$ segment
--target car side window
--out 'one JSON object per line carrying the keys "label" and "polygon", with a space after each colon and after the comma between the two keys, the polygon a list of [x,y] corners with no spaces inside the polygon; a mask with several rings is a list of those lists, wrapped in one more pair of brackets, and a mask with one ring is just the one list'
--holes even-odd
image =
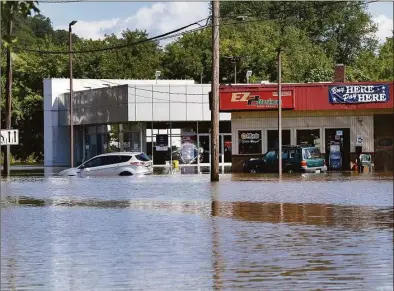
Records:
{"label": "car side window", "polygon": [[301,156],[302,158],[301,150],[296,150],[295,155],[295,159],[298,161],[302,160]]}
{"label": "car side window", "polygon": [[84,165],[85,168],[89,168],[101,166],[104,164],[104,160],[103,157],[96,157],[89,161],[85,164]]}
{"label": "car side window", "polygon": [[120,157],[119,155],[120,161],[120,163],[124,163],[130,161],[131,157],[132,158],[131,156],[121,155]]}
{"label": "car side window", "polygon": [[289,153],[289,159],[294,159],[296,155],[296,151],[294,150],[290,150]]}
{"label": "car side window", "polygon": [[276,153],[275,151],[271,151],[267,153],[264,158],[266,161],[270,160],[274,160],[276,157]]}
{"label": "car side window", "polygon": [[289,155],[289,154],[288,150],[286,150],[282,152],[282,159],[288,159]]}
{"label": "car side window", "polygon": [[106,165],[110,165],[120,163],[120,161],[119,156],[115,155],[110,155],[112,156],[105,156],[104,159],[104,164]]}

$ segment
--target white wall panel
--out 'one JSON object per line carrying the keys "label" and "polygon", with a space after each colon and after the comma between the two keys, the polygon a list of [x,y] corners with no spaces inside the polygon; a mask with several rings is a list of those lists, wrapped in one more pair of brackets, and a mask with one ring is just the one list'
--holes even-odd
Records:
{"label": "white wall panel", "polygon": [[136,107],[137,115],[136,117],[138,121],[151,121],[152,119],[152,103],[137,103]]}
{"label": "white wall panel", "polygon": [[165,103],[157,103],[155,102],[153,106],[153,116],[154,116],[153,120],[156,121],[168,121],[169,119],[170,114],[169,109],[169,105],[168,101]]}
{"label": "white wall panel", "polygon": [[187,119],[187,106],[186,102],[171,102],[170,106],[171,108],[171,113],[170,120],[173,121],[186,121]]}

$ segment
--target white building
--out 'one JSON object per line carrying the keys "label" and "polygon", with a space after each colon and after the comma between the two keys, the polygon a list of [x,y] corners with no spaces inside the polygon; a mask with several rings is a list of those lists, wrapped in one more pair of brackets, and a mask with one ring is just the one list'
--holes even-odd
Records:
{"label": "white building", "polygon": [[[209,166],[210,158],[210,139],[209,132],[211,115],[208,94],[211,88],[211,84],[196,84],[191,80],[119,80],[73,79],[74,97],[73,102],[74,142],[74,164],[78,164],[98,154],[111,151],[121,151],[128,150],[143,151],[152,157],[155,165],[165,164],[170,152],[160,152],[155,150],[156,134],[168,134],[169,143],[172,145],[173,159],[177,159],[176,155],[183,142],[191,142],[199,148],[196,159],[188,164],[196,166]],[[44,166],[66,166],[70,165],[69,79],[44,79]],[[220,113],[220,119],[221,163],[222,167],[231,164],[231,113]]]}

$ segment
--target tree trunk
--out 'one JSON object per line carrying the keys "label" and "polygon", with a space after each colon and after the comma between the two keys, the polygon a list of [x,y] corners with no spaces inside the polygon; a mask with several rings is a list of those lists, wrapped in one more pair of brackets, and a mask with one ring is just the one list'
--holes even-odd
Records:
{"label": "tree trunk", "polygon": [[[12,100],[12,62],[10,44],[8,44],[6,56],[6,60],[7,64],[6,69],[6,77],[7,75],[6,84],[6,101],[5,122],[5,129],[11,129],[12,107],[11,108]],[[4,168],[3,175],[7,177],[10,175],[10,147],[11,146],[7,145],[4,157]],[[14,21],[10,20],[7,29],[10,36],[12,35],[12,27]]]}

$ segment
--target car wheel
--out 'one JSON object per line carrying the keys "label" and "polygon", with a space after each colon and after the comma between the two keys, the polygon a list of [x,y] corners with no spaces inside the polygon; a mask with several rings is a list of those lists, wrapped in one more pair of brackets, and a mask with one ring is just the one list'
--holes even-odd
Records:
{"label": "car wheel", "polygon": [[249,172],[250,173],[252,173],[253,174],[258,172],[254,169],[250,169]]}
{"label": "car wheel", "polygon": [[287,169],[287,173],[292,174],[294,173],[294,170],[292,169]]}
{"label": "car wheel", "polygon": [[121,176],[132,176],[132,173],[128,172],[122,172],[118,175]]}

